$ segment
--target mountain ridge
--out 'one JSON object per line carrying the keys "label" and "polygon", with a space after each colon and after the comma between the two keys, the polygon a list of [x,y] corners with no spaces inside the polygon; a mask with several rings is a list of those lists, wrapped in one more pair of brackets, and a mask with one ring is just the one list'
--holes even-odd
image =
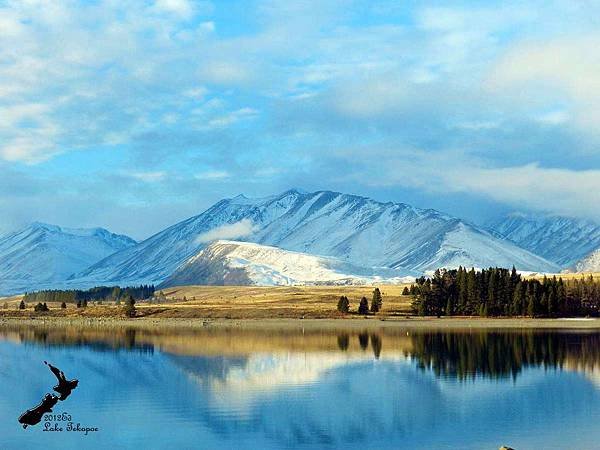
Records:
{"label": "mountain ridge", "polygon": [[[486,267],[491,265],[516,266],[522,270],[551,272],[558,270],[557,266],[507,241],[500,240],[488,232],[470,223],[432,209],[420,209],[404,203],[380,202],[364,197],[330,191],[304,193],[297,189],[290,189],[280,194],[254,199],[241,195],[219,201],[201,213],[171,226],[132,247],[105,258],[72,278],[92,282],[160,283],[186,261],[207,245],[198,239],[210,231],[217,241],[220,228],[229,233],[240,228],[240,236],[227,235],[227,239],[239,240],[278,247],[285,250],[334,257],[361,267],[375,266],[406,269],[424,272],[443,266],[467,266]],[[252,226],[244,227],[244,221]]]}
{"label": "mountain ridge", "polygon": [[489,223],[488,226],[505,238],[530,251],[558,264],[564,268],[570,267],[589,254],[594,250],[600,247],[600,225],[588,220],[571,218],[566,216],[513,213]]}
{"label": "mountain ridge", "polygon": [[55,287],[57,283],[65,281],[72,274],[113,253],[136,244],[134,240],[124,235],[119,235],[102,228],[66,228],[40,222],[33,222],[25,228],[0,236],[0,293],[22,292],[33,288],[48,287]]}

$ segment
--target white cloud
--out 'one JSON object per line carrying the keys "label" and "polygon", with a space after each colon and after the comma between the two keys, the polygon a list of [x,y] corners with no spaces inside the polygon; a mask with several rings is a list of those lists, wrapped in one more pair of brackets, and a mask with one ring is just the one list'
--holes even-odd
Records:
{"label": "white cloud", "polygon": [[254,75],[252,69],[240,61],[228,61],[215,59],[211,61],[206,61],[201,67],[198,72],[200,76],[208,82],[211,83],[223,85],[229,85],[244,84],[252,80]]}
{"label": "white cloud", "polygon": [[232,175],[228,172],[226,171],[221,171],[215,170],[217,171],[208,171],[196,174],[194,177],[199,180],[220,180],[225,179],[230,177]]}
{"label": "white cloud", "polygon": [[63,152],[129,142],[138,134],[157,129],[165,123],[173,124],[172,118],[184,116],[190,102],[185,92],[201,97],[206,93],[199,88],[202,84],[195,73],[203,60],[197,54],[213,52],[210,46],[206,47],[207,33],[215,28],[209,21],[181,25],[180,20],[208,11],[207,3],[182,0],[160,0],[156,2],[117,2],[101,0],[97,2],[73,2],[68,8],[57,2],[7,2],[0,6],[0,146],[0,159],[29,163],[39,162]]}
{"label": "white cloud", "polygon": [[130,176],[138,180],[151,183],[160,181],[166,178],[167,173],[163,171],[156,171],[154,172],[135,172],[124,175],[126,176]]}
{"label": "white cloud", "polygon": [[200,24],[200,28],[205,31],[211,33],[215,31],[216,27],[214,22],[212,21],[205,21],[207,22],[203,22]]}
{"label": "white cloud", "polygon": [[[572,35],[551,39],[518,42],[498,62],[493,68],[488,79],[488,90],[498,91],[509,98],[511,103],[534,108],[544,107],[558,103],[572,103],[576,124],[588,131],[597,132],[600,120],[600,57],[597,50],[600,46],[600,34]],[[554,123],[558,117],[560,123],[564,122],[567,117],[554,115]]]}
{"label": "white cloud", "polygon": [[245,107],[231,112],[225,115],[214,118],[208,121],[208,125],[212,127],[225,127],[233,124],[241,120],[255,117],[258,113],[258,111],[254,109]]}
{"label": "white cloud", "polygon": [[190,1],[186,0],[156,0],[155,7],[158,11],[172,13],[184,19],[189,19],[193,15],[194,11],[193,5]]}
{"label": "white cloud", "polygon": [[555,110],[557,111],[552,111],[541,114],[536,117],[535,120],[542,124],[551,125],[561,125],[568,122],[570,118],[569,114],[565,111],[559,110]]}
{"label": "white cloud", "polygon": [[0,146],[0,156],[5,160],[11,162],[22,162],[28,164],[34,164],[48,159],[53,155],[52,146],[35,136],[16,136]]}
{"label": "white cloud", "polygon": [[221,239],[226,240],[234,240],[248,236],[257,230],[258,227],[254,225],[250,219],[244,219],[240,221],[232,224],[225,224],[199,235],[196,239],[196,243],[206,243]]}
{"label": "white cloud", "polygon": [[[353,174],[351,179],[363,179],[363,169],[371,173],[379,173],[381,176],[369,178],[368,183],[372,186],[402,186],[445,195],[462,194],[485,197],[521,210],[525,209],[591,219],[600,221],[600,169],[580,170],[543,167],[536,163],[498,167],[494,167],[458,151],[439,152],[434,154],[413,149],[401,150],[391,150],[371,149],[371,159],[361,167],[361,171]],[[352,152],[344,157],[352,157]]]}

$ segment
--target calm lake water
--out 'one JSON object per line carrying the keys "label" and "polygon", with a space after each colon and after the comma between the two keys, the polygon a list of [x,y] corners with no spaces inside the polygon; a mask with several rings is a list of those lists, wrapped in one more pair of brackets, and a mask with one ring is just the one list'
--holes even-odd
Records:
{"label": "calm lake water", "polygon": [[[393,330],[310,331],[306,330],[256,331],[207,327],[196,331],[59,328],[33,328],[0,326],[0,449],[47,448],[125,448],[284,449],[288,448],[393,449],[495,449],[504,444],[520,449],[600,449],[600,332],[464,331],[449,332]],[[66,413],[74,424],[99,430],[90,432],[66,431],[67,422],[53,420],[47,425],[64,431],[45,431],[45,421],[24,430],[17,421],[21,413],[39,403],[57,381],[42,361],[46,360],[63,370],[68,378],[79,378],[79,386],[53,409],[53,414]]]}

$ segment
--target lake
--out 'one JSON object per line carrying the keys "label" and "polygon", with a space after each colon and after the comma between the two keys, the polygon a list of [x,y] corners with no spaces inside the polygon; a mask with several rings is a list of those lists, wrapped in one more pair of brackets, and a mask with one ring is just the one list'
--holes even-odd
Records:
{"label": "lake", "polygon": [[[519,449],[600,449],[600,333],[587,331],[505,331],[467,330],[347,329],[254,329],[211,327],[175,330],[171,328],[141,329],[93,326],[21,326],[12,324],[0,327],[0,449],[46,448],[90,448],[317,449],[496,449],[503,444]],[[57,381],[44,360],[63,370],[67,378],[77,378],[80,384],[38,424],[23,429],[17,418],[26,410],[35,406]],[[81,427],[98,431],[67,431],[68,422]]]}

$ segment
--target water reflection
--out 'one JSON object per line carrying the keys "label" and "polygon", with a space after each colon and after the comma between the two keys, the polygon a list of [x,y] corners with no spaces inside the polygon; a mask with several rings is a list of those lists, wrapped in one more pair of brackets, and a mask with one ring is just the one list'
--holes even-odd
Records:
{"label": "water reflection", "polygon": [[[600,415],[600,385],[597,381],[600,364],[600,334],[528,331],[415,331],[395,329],[298,330],[273,330],[209,327],[176,331],[164,328],[8,327],[0,327],[0,360],[7,362],[0,367],[0,416],[6,417],[38,401],[48,383],[30,368],[47,358],[82,380],[76,398],[69,399],[69,413],[100,428],[100,432],[85,439],[88,447],[115,446],[123,437],[141,447],[189,447],[193,441],[205,448],[400,448],[497,448],[506,442],[517,448],[592,448],[600,438],[596,425]],[[36,430],[30,430],[28,445],[42,444],[50,448],[81,445],[76,437],[60,436],[51,441]],[[23,448],[21,429],[9,428],[6,448]],[[28,379],[27,387],[18,381]]]}
{"label": "water reflection", "polygon": [[461,378],[479,375],[495,378],[511,376],[515,377],[525,368],[531,366],[542,366],[548,368],[562,368],[565,364],[576,365],[585,369],[594,369],[600,361],[600,335],[595,333],[580,334],[576,333],[529,332],[491,333],[420,333],[413,336],[413,348],[411,354],[418,362],[419,366],[431,370],[437,375],[451,376]]}
{"label": "water reflection", "polygon": [[159,350],[168,353],[184,355],[242,355],[281,351],[324,352],[365,352],[370,348],[375,359],[381,358],[385,339],[387,356],[396,357],[400,355],[414,360],[421,369],[431,371],[436,375],[461,379],[478,376],[494,378],[515,377],[525,368],[538,365],[547,368],[574,368],[593,370],[600,367],[600,332],[554,332],[530,330],[520,331],[473,331],[395,330],[361,331],[253,330],[229,328],[209,329],[167,330],[124,328],[45,328],[2,327],[0,331],[0,338],[26,344],[31,343],[62,347],[86,347],[98,351],[124,350],[149,353]]}

